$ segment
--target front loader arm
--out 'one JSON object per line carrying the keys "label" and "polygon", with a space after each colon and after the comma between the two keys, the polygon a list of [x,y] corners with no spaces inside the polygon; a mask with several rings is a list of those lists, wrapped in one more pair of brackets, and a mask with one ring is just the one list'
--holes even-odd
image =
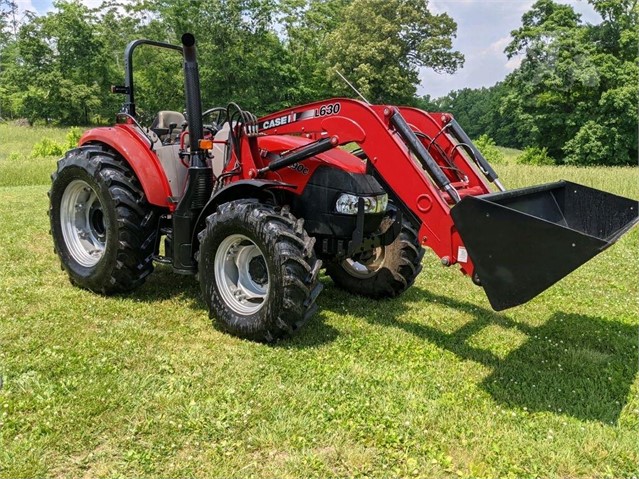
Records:
{"label": "front loader arm", "polygon": [[[262,131],[272,134],[296,134],[316,139],[329,135],[338,137],[338,145],[355,141],[365,153],[369,168],[389,191],[419,222],[419,237],[422,244],[431,248],[446,266],[460,264],[461,270],[483,286],[493,308],[498,311],[525,303],[615,242],[639,220],[637,202],[566,181],[506,191],[500,182],[496,173],[450,114],[428,113],[412,108],[372,105],[346,99],[332,99],[280,112],[260,120]],[[349,120],[361,129],[359,137],[348,134],[354,127],[344,128]],[[487,182],[494,183],[499,192],[491,193]]]}
{"label": "front loader arm", "polygon": [[453,119],[448,113],[430,113],[414,108],[400,107],[399,111],[419,137],[422,142],[453,184],[460,188],[469,189],[475,194],[483,194],[491,191],[484,176],[479,174],[476,169],[470,166],[468,151],[462,144],[454,141],[452,137],[447,134],[448,127]]}
{"label": "front loader arm", "polygon": [[[398,113],[393,107],[371,106],[356,100],[339,98],[322,101],[277,112],[259,120],[260,131],[267,134],[288,135],[294,134],[317,140],[324,137],[337,137],[340,145],[356,142],[366,155],[369,166],[390,190],[391,194],[420,221],[419,237],[422,244],[432,249],[447,266],[460,262],[463,272],[473,275],[473,263],[465,252],[464,246],[450,215],[450,196],[439,188],[420,163],[414,159],[406,144],[391,125],[391,116]],[[481,193],[489,191],[473,171],[473,187],[478,186]],[[415,112],[415,129],[427,121]]]}

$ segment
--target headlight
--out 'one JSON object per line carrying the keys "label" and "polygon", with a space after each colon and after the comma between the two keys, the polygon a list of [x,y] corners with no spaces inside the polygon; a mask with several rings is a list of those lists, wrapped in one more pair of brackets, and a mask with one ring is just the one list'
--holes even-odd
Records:
{"label": "headlight", "polygon": [[341,194],[336,202],[336,212],[343,214],[356,215],[358,212],[358,205],[360,197],[364,203],[364,213],[382,213],[386,211],[388,200],[388,195],[384,194],[375,196],[363,196],[361,197],[349,194]]}

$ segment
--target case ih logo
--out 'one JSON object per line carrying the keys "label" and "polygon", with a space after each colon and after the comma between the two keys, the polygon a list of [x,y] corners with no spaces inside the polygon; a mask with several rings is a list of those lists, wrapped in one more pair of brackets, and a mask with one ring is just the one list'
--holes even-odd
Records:
{"label": "case ih logo", "polygon": [[265,121],[261,126],[261,129],[265,130],[280,126],[282,126],[296,121],[297,117],[297,113],[290,113],[292,114],[282,116],[280,117]]}
{"label": "case ih logo", "polygon": [[341,110],[341,105],[338,101],[337,103],[325,104],[320,107],[299,112],[295,112],[272,119],[264,121],[260,126],[260,130],[265,130],[289,124],[295,122],[313,118],[338,114]]}

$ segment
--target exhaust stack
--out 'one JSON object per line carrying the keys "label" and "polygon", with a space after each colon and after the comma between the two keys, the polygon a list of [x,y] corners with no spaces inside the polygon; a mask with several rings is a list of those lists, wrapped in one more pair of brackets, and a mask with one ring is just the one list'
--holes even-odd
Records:
{"label": "exhaust stack", "polygon": [[184,33],[181,38],[183,49],[184,64],[183,62],[187,116],[189,132],[189,138],[192,163],[194,159],[201,160],[201,154],[199,146],[199,142],[203,137],[201,97],[198,66],[196,56],[195,37],[190,33]]}
{"label": "exhaust stack", "polygon": [[191,274],[195,272],[197,267],[194,258],[194,251],[192,251],[192,231],[198,216],[212,194],[212,169],[206,164],[204,152],[200,148],[199,144],[203,136],[202,112],[198,65],[196,57],[195,37],[189,33],[185,33],[181,38],[183,47],[185,88],[188,127],[189,131],[190,159],[188,174],[185,190],[173,215],[173,270],[178,273],[185,274]]}

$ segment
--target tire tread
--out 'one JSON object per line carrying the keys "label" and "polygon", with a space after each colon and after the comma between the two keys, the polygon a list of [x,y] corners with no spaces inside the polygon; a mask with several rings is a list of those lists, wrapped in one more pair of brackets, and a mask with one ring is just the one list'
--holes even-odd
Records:
{"label": "tire tread", "polygon": [[[318,280],[317,272],[321,267],[321,261],[316,258],[312,249],[313,241],[303,228],[303,223],[292,215],[288,207],[279,207],[265,204],[253,199],[244,199],[229,202],[219,206],[216,212],[207,218],[205,229],[199,233],[200,249],[195,255],[199,262],[199,278],[203,295],[210,310],[210,317],[215,320],[223,330],[243,338],[270,343],[292,335],[302,327],[317,310],[315,301],[322,287]],[[218,300],[214,300],[214,279],[207,277],[212,275],[211,265],[212,261],[202,249],[208,248],[207,239],[212,237],[222,227],[235,222],[248,225],[252,230],[261,232],[261,237],[269,249],[276,252],[277,258],[273,258],[281,276],[281,290],[273,293],[282,297],[279,311],[269,311],[264,313],[273,316],[264,320],[246,320],[244,324],[233,321],[233,314],[228,311],[214,311]],[[203,274],[202,268],[206,268],[207,273]],[[254,316],[259,315],[264,311],[260,310]]]}
{"label": "tire tread", "polygon": [[425,251],[418,239],[418,235],[410,224],[404,221],[399,235],[392,244],[385,247],[387,256],[384,264],[374,276],[365,279],[357,278],[348,273],[339,261],[333,261],[327,265],[327,273],[337,286],[352,293],[373,298],[395,297],[401,294],[413,285],[416,278],[423,268],[421,264]]}
{"label": "tire tread", "polygon": [[64,241],[62,237],[57,238],[55,220],[59,216],[55,210],[56,206],[51,200],[48,212],[51,224],[51,233],[54,238],[54,250],[60,258],[62,267],[69,273],[72,284],[104,294],[125,293],[139,287],[153,270],[153,256],[159,211],[147,202],[142,188],[133,171],[123,158],[107,149],[92,145],[71,150],[58,162],[56,171],[52,175],[52,189],[48,192],[51,199],[56,183],[67,168],[77,168],[83,170],[99,185],[105,185],[116,209],[117,237],[111,241],[117,241],[118,248],[108,271],[100,277],[93,276],[83,277],[67,261],[58,244]]}

